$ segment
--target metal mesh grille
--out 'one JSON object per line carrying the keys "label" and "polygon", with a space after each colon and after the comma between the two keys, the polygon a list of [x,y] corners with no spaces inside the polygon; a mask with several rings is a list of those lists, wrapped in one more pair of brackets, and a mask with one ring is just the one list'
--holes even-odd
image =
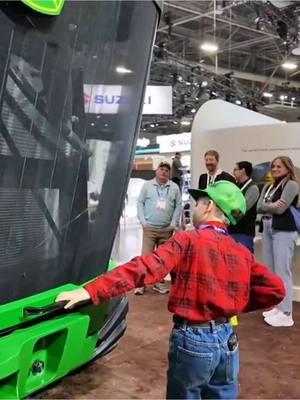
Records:
{"label": "metal mesh grille", "polygon": [[[35,199],[33,194],[30,190],[4,189],[0,189],[0,202],[1,206],[0,211],[0,269],[9,267],[20,263],[30,256],[30,260],[33,261],[57,256],[58,246],[55,238],[42,211],[39,207]],[[56,189],[43,189],[38,192],[43,198],[55,222],[58,223],[58,213],[59,191]]]}
{"label": "metal mesh grille", "polygon": [[[42,159],[53,159],[54,155],[50,153],[48,149],[44,148],[35,138],[23,125],[18,116],[15,110],[11,109],[6,100],[4,101],[2,109],[2,120],[8,132],[15,144],[22,157],[26,157]],[[28,118],[31,121],[37,126],[41,134],[44,135],[47,129],[47,120],[41,116],[35,108],[33,104],[30,103],[19,88],[10,77],[8,77],[6,89],[8,94],[13,97],[22,111]],[[6,142],[2,136],[0,136],[0,154],[7,155],[12,155]]]}

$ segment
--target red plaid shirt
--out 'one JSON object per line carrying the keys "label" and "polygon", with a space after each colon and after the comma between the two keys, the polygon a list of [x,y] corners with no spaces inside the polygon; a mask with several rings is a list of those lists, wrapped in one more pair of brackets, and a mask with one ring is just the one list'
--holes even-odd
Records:
{"label": "red plaid shirt", "polygon": [[100,277],[91,283],[85,286],[95,304],[99,302],[124,293],[134,288],[153,284],[160,281],[170,272],[172,279],[172,285],[169,300],[168,308],[171,313],[191,321],[204,322],[273,306],[279,303],[285,297],[285,291],[282,279],[270,272],[268,268],[255,261],[251,253],[243,246],[235,242],[227,233],[225,226],[221,223],[211,222],[206,228],[177,233],[173,238],[153,252],[147,255],[135,258],[131,261]]}

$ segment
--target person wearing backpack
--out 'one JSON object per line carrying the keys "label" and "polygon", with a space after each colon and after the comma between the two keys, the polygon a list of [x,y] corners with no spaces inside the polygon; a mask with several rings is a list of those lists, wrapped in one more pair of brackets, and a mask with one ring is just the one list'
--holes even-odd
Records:
{"label": "person wearing backpack", "polygon": [[284,282],[286,290],[286,295],[283,301],[278,305],[270,310],[263,313],[264,319],[267,324],[274,327],[290,327],[294,325],[292,313],[293,311],[293,285],[292,270],[293,258],[298,235],[297,228],[293,214],[290,207],[297,206],[299,195],[299,185],[296,180],[295,173],[295,169],[292,161],[289,157],[281,156],[274,159],[271,164],[271,173],[274,183],[265,185],[262,191],[257,207],[257,211],[262,214],[262,225],[263,233],[262,242],[264,263],[269,267],[271,271],[279,275]]}

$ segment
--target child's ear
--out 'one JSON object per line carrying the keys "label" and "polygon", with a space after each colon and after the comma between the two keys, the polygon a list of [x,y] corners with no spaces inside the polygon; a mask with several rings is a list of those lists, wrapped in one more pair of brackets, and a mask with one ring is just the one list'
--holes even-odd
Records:
{"label": "child's ear", "polygon": [[208,203],[207,207],[210,211],[212,209],[214,204],[212,200],[209,200]]}

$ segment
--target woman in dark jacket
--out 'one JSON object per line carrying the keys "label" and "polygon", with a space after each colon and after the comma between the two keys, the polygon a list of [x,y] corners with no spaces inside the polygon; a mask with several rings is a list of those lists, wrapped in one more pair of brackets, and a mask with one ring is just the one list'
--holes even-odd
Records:
{"label": "woman in dark jacket", "polygon": [[295,177],[295,169],[292,161],[289,157],[281,156],[274,159],[271,164],[271,173],[274,181],[273,184],[267,184],[263,189],[257,207],[258,212],[262,214],[263,232],[263,252],[264,262],[269,268],[283,279],[286,289],[286,297],[277,307],[263,313],[266,323],[275,327],[288,327],[293,326],[294,322],[292,316],[293,289],[292,270],[292,262],[298,235],[294,219],[289,207],[293,205],[298,205],[299,187]]}

